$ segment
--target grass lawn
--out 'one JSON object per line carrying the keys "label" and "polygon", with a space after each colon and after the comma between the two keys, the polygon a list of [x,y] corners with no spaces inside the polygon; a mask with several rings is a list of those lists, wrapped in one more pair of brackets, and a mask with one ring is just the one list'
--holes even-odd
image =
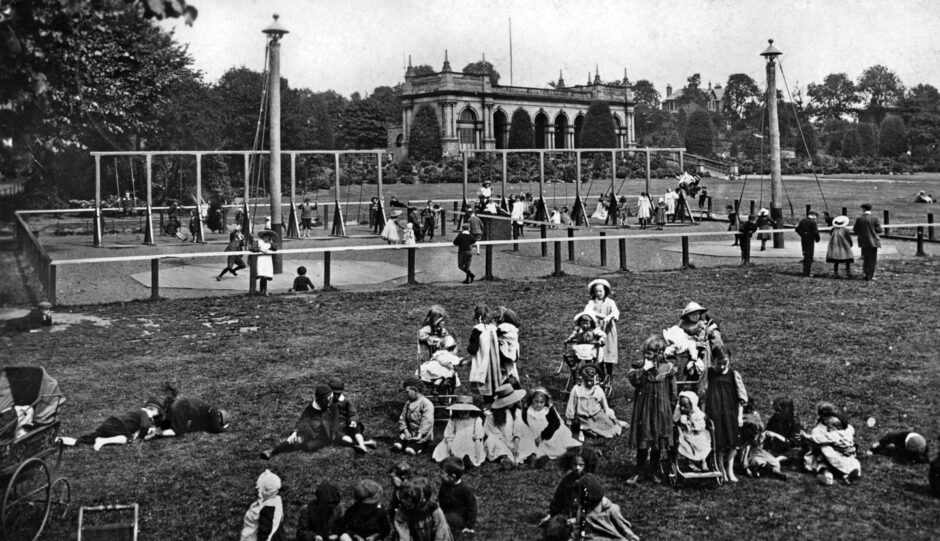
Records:
{"label": "grass lawn", "polygon": [[[109,328],[80,324],[56,333],[42,332],[3,336],[6,363],[45,366],[69,397],[62,410],[63,432],[74,436],[91,430],[106,416],[137,405],[158,392],[163,380],[178,380],[184,393],[221,405],[235,415],[231,432],[108,448],[96,453],[90,447],[66,450],[60,471],[72,481],[75,506],[65,520],[52,520],[46,539],[68,539],[77,526],[77,505],[139,502],[143,539],[236,539],[244,512],[253,499],[255,477],[267,467],[283,477],[287,521],[292,533],[300,510],[321,480],[340,485],[347,506],[357,479],[374,478],[388,488],[387,471],[401,457],[388,451],[402,397],[397,384],[414,369],[415,333],[429,304],[440,303],[450,311],[449,327],[465,348],[475,303],[511,306],[521,315],[524,386],[544,385],[557,389],[564,380],[554,376],[571,316],[586,303],[586,278],[486,282],[469,287],[418,286],[368,293],[344,291],[292,297],[253,298],[245,296],[86,306],[75,310],[111,320]],[[633,394],[623,374],[644,338],[674,323],[681,308],[691,299],[711,308],[733,352],[732,360],[765,420],[775,395],[791,395],[805,424],[812,423],[816,402],[829,399],[850,414],[861,453],[888,430],[914,425],[935,445],[940,429],[936,384],[940,380],[938,318],[940,267],[936,258],[884,261],[876,282],[800,278],[794,265],[615,275],[610,278],[621,313],[620,332],[622,359],[613,406],[623,418],[630,419]],[[593,443],[605,454],[599,472],[612,500],[620,504],[642,539],[869,538],[930,539],[940,531],[940,501],[928,494],[926,466],[901,466],[883,457],[862,457],[862,478],[857,484],[821,487],[811,475],[793,472],[788,483],[762,478],[720,488],[647,486],[632,490],[623,484],[632,471],[634,456],[625,438]],[[358,404],[368,433],[381,441],[378,453],[362,458],[337,447],[314,454],[283,454],[267,462],[257,458],[258,451],[289,433],[316,384],[335,374],[345,378],[348,394]],[[487,464],[467,477],[481,501],[477,539],[537,539],[538,522],[561,475],[555,467],[506,473]],[[437,479],[437,469],[427,456],[410,459],[418,471]],[[872,429],[864,421],[871,416],[878,422]]]}

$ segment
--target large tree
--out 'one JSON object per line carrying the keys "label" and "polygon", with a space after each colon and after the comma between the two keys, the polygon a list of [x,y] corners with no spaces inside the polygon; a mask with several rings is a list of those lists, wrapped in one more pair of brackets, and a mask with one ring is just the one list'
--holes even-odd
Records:
{"label": "large tree", "polygon": [[412,124],[408,147],[408,156],[413,160],[425,160],[436,161],[440,159],[442,154],[441,131],[440,123],[432,107],[426,104],[420,107],[416,113]]}
{"label": "large tree", "polygon": [[857,90],[868,103],[869,108],[877,109],[899,102],[904,96],[904,87],[899,77],[892,71],[882,65],[876,65],[865,69],[858,81]]}
{"label": "large tree", "polygon": [[761,91],[756,82],[749,75],[742,73],[729,75],[724,91],[725,112],[731,121],[733,125],[737,125],[745,118],[750,109],[760,101]]}
{"label": "large tree", "polygon": [[579,148],[617,148],[618,146],[613,116],[607,102],[595,101],[589,105],[580,134],[579,143]]}
{"label": "large tree", "polygon": [[859,144],[858,151],[859,155],[875,157],[878,152],[878,134],[873,125],[869,123],[859,123],[856,128],[858,135]]}
{"label": "large tree", "polygon": [[535,135],[534,126],[529,115],[522,107],[515,109],[511,118],[507,147],[511,149],[527,149],[534,148],[535,144]]}
{"label": "large tree", "polygon": [[697,73],[687,77],[687,85],[683,88],[683,92],[678,101],[680,106],[691,104],[695,104],[703,108],[707,108],[708,97],[705,92],[701,90],[700,86],[701,82],[701,75]]}
{"label": "large tree", "polygon": [[714,127],[712,123],[710,114],[705,109],[696,109],[689,117],[685,133],[685,146],[688,153],[711,157],[714,153]]}
{"label": "large tree", "polygon": [[[799,125],[802,135],[802,139],[796,144],[796,152],[799,156],[811,159],[812,160],[816,157],[818,145],[816,132],[814,126],[809,121],[805,121]],[[805,140],[805,146],[803,143]]]}
{"label": "large tree", "polygon": [[903,102],[903,106],[923,112],[940,112],[940,93],[935,86],[927,84],[919,84],[909,90]]}
{"label": "large tree", "polygon": [[484,60],[470,63],[465,66],[462,71],[464,74],[479,75],[489,75],[490,81],[493,86],[497,86],[500,78],[499,72],[495,70],[493,64]]}
{"label": "large tree", "polygon": [[344,110],[339,137],[339,143],[343,148],[356,149],[364,149],[385,148],[387,144],[387,124],[400,122],[401,108],[400,87],[393,88],[386,86],[376,87],[372,94],[365,98],[352,101]]}
{"label": "large tree", "polygon": [[645,104],[651,109],[658,109],[660,106],[660,100],[661,96],[659,92],[655,87],[653,83],[645,79],[642,79],[635,82],[632,87],[634,99],[636,105]]}
{"label": "large tree", "polygon": [[908,151],[908,144],[906,128],[902,118],[899,115],[889,114],[882,120],[879,131],[880,151],[881,155],[892,158],[896,158]]}
{"label": "large tree", "polygon": [[826,76],[822,84],[810,83],[807,89],[807,94],[810,99],[809,113],[823,121],[841,119],[850,112],[853,106],[861,100],[856,93],[857,89],[851,79],[844,73],[834,73]]}
{"label": "large tree", "polygon": [[936,154],[940,146],[940,113],[932,112],[921,112],[913,115],[910,120],[907,132],[912,152],[916,158],[926,158]]}

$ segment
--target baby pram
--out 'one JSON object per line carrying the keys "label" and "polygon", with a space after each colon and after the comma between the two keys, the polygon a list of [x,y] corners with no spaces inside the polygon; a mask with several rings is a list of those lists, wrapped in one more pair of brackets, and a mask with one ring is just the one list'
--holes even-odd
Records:
{"label": "baby pram", "polygon": [[0,480],[5,488],[0,506],[0,523],[3,539],[38,539],[47,523],[54,495],[63,505],[70,501],[70,486],[67,480],[56,476],[62,453],[62,446],[57,439],[60,425],[57,417],[59,406],[66,400],[55,381],[41,367],[4,367],[0,373],[0,459]]}
{"label": "baby pram", "polygon": [[457,368],[463,360],[448,349],[439,349],[431,355],[429,359],[421,363],[416,373],[424,385],[427,397],[435,407],[435,422],[446,422],[449,418],[449,412],[446,408],[454,403],[456,396],[456,391],[461,385],[457,372]]}
{"label": "baby pram", "polygon": [[683,484],[691,480],[713,480],[719,488],[723,483],[724,478],[717,465],[715,450],[715,441],[714,424],[710,419],[706,419],[706,428],[711,446],[711,451],[704,460],[698,461],[693,460],[683,455],[678,444],[680,436],[680,430],[677,422],[674,429],[674,439],[677,443],[671,452],[671,459],[667,476],[669,484],[674,487],[678,484]]}
{"label": "baby pram", "polygon": [[[586,364],[595,363],[602,367],[604,346],[595,344],[566,343],[561,363],[556,371],[556,375],[560,375],[563,369],[567,368],[568,372],[563,394],[568,394],[574,386],[580,383],[580,369]],[[599,383],[609,400],[613,390],[611,381],[609,377],[604,377]]]}

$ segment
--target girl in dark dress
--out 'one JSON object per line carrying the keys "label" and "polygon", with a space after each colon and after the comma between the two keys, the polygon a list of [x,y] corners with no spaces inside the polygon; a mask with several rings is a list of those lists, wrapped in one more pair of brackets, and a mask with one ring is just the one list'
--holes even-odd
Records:
{"label": "girl in dark dress", "polygon": [[713,366],[706,371],[706,377],[702,378],[698,394],[704,397],[704,412],[714,422],[715,436],[714,446],[719,469],[727,481],[738,482],[733,470],[734,459],[741,444],[740,429],[743,423],[743,406],[749,401],[741,376],[737,371],[730,369],[730,359],[727,349],[714,349]]}
{"label": "girl in dark dress", "polygon": [[642,347],[643,359],[634,363],[626,376],[635,389],[634,408],[630,429],[630,442],[635,445],[637,450],[636,459],[637,466],[635,474],[626,482],[630,485],[636,485],[642,475],[649,479],[650,473],[648,467],[657,468],[663,451],[668,453],[674,446],[673,409],[678,398],[675,366],[666,360],[664,353],[668,343],[660,336],[654,335],[646,339]]}
{"label": "girl in dark dress", "polygon": [[771,416],[765,428],[766,439],[763,444],[763,448],[775,456],[788,455],[795,449],[799,449],[802,441],[801,433],[803,429],[801,422],[794,414],[795,409],[792,398],[785,396],[774,398],[773,405],[774,412]]}

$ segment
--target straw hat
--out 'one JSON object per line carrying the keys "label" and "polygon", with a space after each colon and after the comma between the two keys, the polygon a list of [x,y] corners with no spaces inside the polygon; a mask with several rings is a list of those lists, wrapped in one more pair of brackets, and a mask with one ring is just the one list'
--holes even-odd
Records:
{"label": "straw hat", "polygon": [[693,302],[688,303],[681,313],[680,317],[684,317],[692,313],[699,312],[706,312],[707,310],[706,308],[693,301]]}
{"label": "straw hat", "polygon": [[509,384],[505,384],[496,388],[494,392],[496,398],[492,404],[492,409],[499,409],[507,407],[518,402],[524,398],[526,394],[526,390],[516,390]]}
{"label": "straw hat", "polygon": [[597,321],[595,315],[589,312],[585,311],[575,315],[573,319],[576,324],[583,318],[588,318],[596,327]]}
{"label": "straw hat", "polygon": [[479,412],[480,410],[473,402],[472,397],[467,395],[456,396],[455,403],[445,408],[450,411],[464,411]]}
{"label": "straw hat", "polygon": [[761,208],[759,211],[758,215],[761,216],[769,216],[770,214],[769,210],[765,208]]}
{"label": "straw hat", "polygon": [[604,279],[595,279],[589,283],[588,288],[589,292],[593,292],[596,285],[602,285],[605,289],[606,295],[611,295],[611,287],[608,281]]}
{"label": "straw hat", "polygon": [[832,226],[835,228],[842,228],[847,226],[849,222],[849,218],[846,216],[837,216],[833,221]]}

